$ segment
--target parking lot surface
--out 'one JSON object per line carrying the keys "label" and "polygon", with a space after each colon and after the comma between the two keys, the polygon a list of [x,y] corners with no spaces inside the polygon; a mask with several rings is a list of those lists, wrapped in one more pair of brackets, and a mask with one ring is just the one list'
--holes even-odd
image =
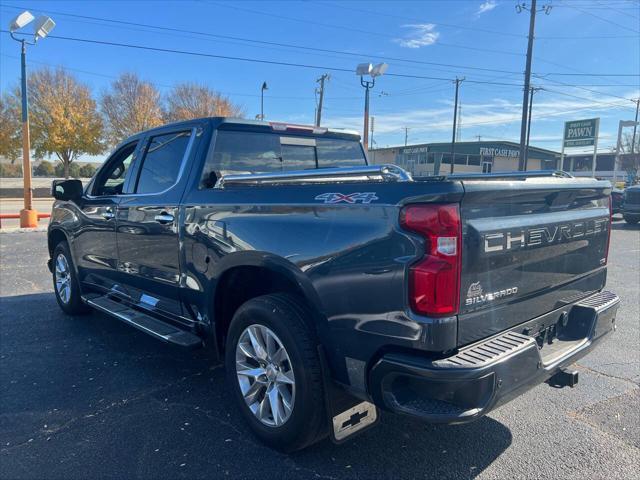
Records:
{"label": "parking lot surface", "polygon": [[254,440],[231,401],[225,385],[224,369],[214,363],[205,351],[186,352],[161,343],[109,317],[96,313],[80,318],[68,318],[57,308],[46,263],[46,233],[0,233],[0,478],[18,478],[354,478],[536,478],[636,478],[640,462],[640,300],[640,229],[616,220],[613,227],[607,288],[622,297],[616,332],[576,365],[581,381],[575,389],[555,389],[542,384],[475,423],[462,426],[432,426],[394,415],[383,415],[379,426],[338,447],[328,440],[290,457],[270,450]]}

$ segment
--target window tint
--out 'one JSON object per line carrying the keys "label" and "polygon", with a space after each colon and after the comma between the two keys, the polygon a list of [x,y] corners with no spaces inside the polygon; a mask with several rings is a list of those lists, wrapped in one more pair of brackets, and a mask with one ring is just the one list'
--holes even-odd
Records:
{"label": "window tint", "polygon": [[331,139],[319,138],[317,141],[318,167],[321,168],[332,168],[352,166],[365,166],[365,161],[362,149],[360,143],[352,140],[338,139]]}
{"label": "window tint", "polygon": [[178,175],[191,135],[191,131],[185,131],[155,136],[151,138],[144,157],[139,175],[135,192],[140,194],[143,193],[155,193],[160,192],[174,185],[177,180]]}
{"label": "window tint", "polygon": [[277,172],[288,170],[300,170],[327,167],[364,166],[365,158],[359,142],[351,140],[307,137],[296,137],[284,136],[274,133],[262,133],[219,130],[216,134],[213,153],[209,155],[202,174],[202,185],[206,188],[212,188],[220,175]]}
{"label": "window tint", "polygon": [[132,161],[137,144],[137,141],[123,147],[113,155],[103,169],[102,168],[96,177],[95,184],[93,188],[93,195],[97,196],[110,195],[117,195],[122,194],[122,192],[127,173]]}

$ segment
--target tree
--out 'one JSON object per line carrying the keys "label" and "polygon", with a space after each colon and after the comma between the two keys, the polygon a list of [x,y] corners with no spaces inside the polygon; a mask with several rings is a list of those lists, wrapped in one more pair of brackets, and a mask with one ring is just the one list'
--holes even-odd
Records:
{"label": "tree", "polygon": [[150,83],[142,81],[135,73],[124,73],[111,84],[111,89],[103,94],[101,100],[101,107],[107,126],[108,140],[114,146],[133,134],[159,125],[163,124],[160,102],[160,95],[156,88]]}
{"label": "tree", "polygon": [[81,178],[92,178],[96,171],[96,167],[95,166],[88,163],[79,168],[79,174]]}
{"label": "tree", "polygon": [[[37,158],[53,155],[59,159],[62,165],[65,178],[69,177],[69,170],[73,161],[83,154],[97,155],[105,149],[102,141],[103,123],[91,94],[89,87],[81,83],[73,76],[61,68],[54,70],[44,68],[31,74],[28,81],[29,87],[31,146]],[[19,105],[21,93],[18,87],[13,92],[14,99]]]}
{"label": "tree", "polygon": [[7,94],[3,94],[0,98],[0,155],[10,159],[12,164],[20,157],[21,141],[21,134],[20,111],[16,106],[14,100]]}
{"label": "tree", "polygon": [[54,167],[52,163],[44,160],[34,168],[34,176],[50,177],[54,176],[55,172]]}
{"label": "tree", "polygon": [[227,116],[240,117],[244,115],[243,108],[239,105],[235,104],[227,97],[204,85],[193,83],[183,83],[174,87],[172,91],[168,96],[166,100],[167,108],[166,106],[165,117],[167,121],[178,121],[204,117],[219,116]]}

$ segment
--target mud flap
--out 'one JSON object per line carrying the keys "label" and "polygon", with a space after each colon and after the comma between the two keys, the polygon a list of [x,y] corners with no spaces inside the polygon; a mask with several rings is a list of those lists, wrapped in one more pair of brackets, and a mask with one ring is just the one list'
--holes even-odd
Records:
{"label": "mud flap", "polygon": [[346,441],[356,434],[360,433],[376,425],[379,420],[378,408],[372,403],[365,401],[350,394],[332,380],[322,347],[317,347],[320,355],[325,396],[325,401],[331,440],[338,444]]}

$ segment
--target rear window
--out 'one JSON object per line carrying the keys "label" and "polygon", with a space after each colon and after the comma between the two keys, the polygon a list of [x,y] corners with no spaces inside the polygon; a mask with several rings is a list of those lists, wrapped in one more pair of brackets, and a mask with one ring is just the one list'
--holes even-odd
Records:
{"label": "rear window", "polygon": [[214,149],[210,154],[204,167],[202,178],[202,187],[211,188],[217,179],[224,175],[232,174],[265,173],[296,170],[358,166],[367,165],[360,142],[354,140],[291,136],[285,134],[226,131],[219,130],[216,135]]}

